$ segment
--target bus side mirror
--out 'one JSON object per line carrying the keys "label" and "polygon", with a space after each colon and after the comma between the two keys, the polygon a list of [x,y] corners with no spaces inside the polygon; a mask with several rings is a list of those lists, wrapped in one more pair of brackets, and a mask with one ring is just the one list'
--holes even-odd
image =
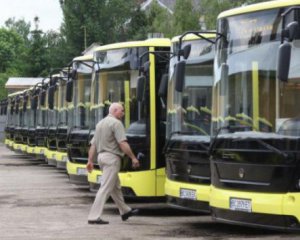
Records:
{"label": "bus side mirror", "polygon": [[39,95],[39,97],[40,105],[43,106],[45,105],[46,95],[46,91],[44,90],[43,89]]}
{"label": "bus side mirror", "polygon": [[289,23],[283,31],[281,32],[283,39],[287,39],[290,42],[296,39],[299,39],[300,37],[300,30],[298,22],[294,21],[290,23]]}
{"label": "bus side mirror", "polygon": [[144,96],[144,92],[146,80],[145,76],[139,76],[137,80],[137,91],[136,95],[137,101],[141,102],[143,100]]}
{"label": "bus side mirror", "polygon": [[27,108],[27,101],[28,101],[27,97],[25,98],[24,96],[23,105],[23,112],[26,112]]}
{"label": "bus side mirror", "polygon": [[55,86],[52,86],[48,88],[48,106],[50,110],[51,108],[51,111],[54,107],[54,98],[55,90]]}
{"label": "bus side mirror", "polygon": [[75,69],[73,69],[69,75],[70,78],[74,80],[77,78],[77,70]]}
{"label": "bus side mirror", "polygon": [[31,108],[32,110],[36,110],[37,108],[37,99],[38,101],[37,96],[33,96],[31,99]]}
{"label": "bus side mirror", "polygon": [[145,62],[143,66],[143,71],[146,72],[144,73],[149,72],[150,66],[150,62],[148,61],[146,62]]}
{"label": "bus side mirror", "polygon": [[176,64],[174,74],[175,74],[174,79],[175,77],[175,90],[179,92],[182,92],[183,90],[185,79],[185,65],[186,65],[185,61],[181,61]]}
{"label": "bus side mirror", "polygon": [[185,60],[188,59],[188,58],[190,54],[191,48],[191,44],[186,45],[183,49],[180,49],[178,53],[180,59],[180,55],[181,57],[182,55]]}
{"label": "bus side mirror", "polygon": [[163,73],[161,80],[158,92],[158,96],[161,97],[166,97],[167,95],[168,79],[168,75],[166,72],[164,75]]}
{"label": "bus side mirror", "polygon": [[188,58],[190,54],[191,48],[191,44],[186,45],[183,49],[183,57],[184,59],[188,59]]}
{"label": "bus side mirror", "polygon": [[284,42],[284,43],[280,45],[278,54],[277,69],[277,77],[280,81],[287,82],[288,80],[289,70],[290,66],[291,48],[291,44],[287,42]]}
{"label": "bus side mirror", "polygon": [[66,89],[66,101],[68,102],[72,102],[73,94],[73,80],[69,80],[68,82],[67,80]]}

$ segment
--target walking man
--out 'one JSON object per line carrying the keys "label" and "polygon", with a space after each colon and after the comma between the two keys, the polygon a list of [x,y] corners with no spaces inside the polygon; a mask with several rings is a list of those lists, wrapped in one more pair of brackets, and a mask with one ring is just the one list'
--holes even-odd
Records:
{"label": "walking man", "polygon": [[120,184],[118,173],[120,169],[122,157],[126,154],[131,158],[133,168],[139,168],[139,162],[129,146],[125,133],[125,129],[121,121],[121,120],[124,115],[124,109],[122,105],[118,103],[111,103],[109,110],[109,114],[96,125],[95,135],[91,141],[91,145],[88,158],[87,169],[90,173],[93,169],[93,159],[97,154],[97,160],[102,171],[101,185],[98,191],[88,217],[88,224],[108,224],[109,222],[102,219],[102,214],[105,203],[110,195],[118,208],[123,221],[126,221],[129,217],[138,214],[138,209],[132,209],[125,203]]}

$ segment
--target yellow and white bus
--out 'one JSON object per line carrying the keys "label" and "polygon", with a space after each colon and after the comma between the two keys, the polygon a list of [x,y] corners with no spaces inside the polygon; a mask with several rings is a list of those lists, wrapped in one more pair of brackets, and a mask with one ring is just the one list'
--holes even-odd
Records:
{"label": "yellow and white bus", "polygon": [[37,117],[37,93],[40,86],[40,83],[39,83],[33,87],[29,88],[26,92],[26,108],[24,113],[24,117],[27,127],[27,131],[23,132],[26,136],[27,140],[26,153],[30,155],[35,157],[36,155],[36,137]]}
{"label": "yellow and white bus", "polygon": [[57,115],[58,121],[56,135],[56,143],[57,147],[56,156],[56,164],[57,168],[62,169],[66,169],[66,164],[68,160],[67,149],[67,140],[69,123],[71,117],[68,116],[68,106],[69,104],[66,99],[66,92],[67,80],[68,78],[66,69],[62,69],[62,71],[60,71],[60,75],[58,81],[57,89],[58,99],[58,111]]}
{"label": "yellow and white bus", "polygon": [[[123,104],[125,111],[124,124],[128,141],[134,152],[140,160],[141,167],[136,170],[131,170],[131,162],[128,158],[123,159],[123,166],[119,174],[124,195],[128,197],[160,197],[165,195],[164,187],[165,179],[165,161],[162,151],[165,141],[165,128],[166,114],[165,110],[160,103],[158,96],[158,90],[163,73],[165,73],[169,60],[170,40],[162,38],[160,39],[151,39],[140,41],[118,43],[102,46],[96,49],[94,53],[94,59],[95,63],[92,92],[92,103],[93,129],[97,122],[107,115],[109,106],[113,102],[119,102]],[[99,168],[88,174],[88,179],[92,190],[99,187],[102,173]],[[145,84],[143,89],[138,90],[138,79],[140,68],[140,64],[144,65]],[[156,51],[166,52],[166,57],[159,57],[151,53],[158,52]],[[142,91],[143,99],[138,101],[137,97],[137,91]],[[90,138],[94,135],[92,130]]]}
{"label": "yellow and white bus", "polygon": [[14,133],[13,150],[19,153],[25,153],[26,151],[27,143],[27,139],[25,133],[24,135],[24,131],[26,128],[24,116],[24,106],[25,100],[24,98],[26,94],[26,90],[16,93],[15,97],[15,101],[14,116],[16,121],[15,124]]}
{"label": "yellow and white bus", "polygon": [[67,147],[68,153],[67,170],[70,180],[70,182],[81,185],[88,185],[86,165],[88,157],[89,132],[90,112],[91,84],[93,65],[93,54],[88,54],[86,55],[74,58],[72,64],[72,79],[69,80],[67,84],[67,99],[69,103],[68,108],[68,134]]}
{"label": "yellow and white bus", "polygon": [[50,76],[49,83],[49,85],[46,92],[46,103],[47,121],[46,148],[44,153],[45,157],[45,159],[49,165],[54,166],[56,166],[56,159],[57,151],[56,136],[58,120],[58,93],[57,89],[58,89],[57,85],[58,85],[59,74],[55,74],[55,75]]}
{"label": "yellow and white bus", "polygon": [[7,113],[7,120],[5,130],[5,144],[9,149],[13,150],[13,147],[15,130],[17,123],[16,104],[17,106],[16,97],[16,96],[20,94],[22,92],[14,92],[16,93],[9,94],[7,100],[8,98]]}
{"label": "yellow and white bus", "polygon": [[35,141],[35,155],[37,159],[45,159],[45,153],[47,149],[47,125],[48,125],[47,110],[48,109],[46,105],[47,101],[46,100],[46,93],[49,86],[49,78],[45,78],[41,83],[36,92],[36,97],[38,98],[34,101],[37,101],[36,106],[36,120]]}
{"label": "yellow and white bus", "polygon": [[[165,189],[168,204],[177,208],[182,208],[195,211],[208,212],[209,208],[210,178],[210,165],[208,152],[210,141],[212,88],[213,78],[213,69],[214,47],[215,34],[211,33],[206,33],[200,34],[200,32],[187,34],[173,38],[171,51],[176,54],[170,61],[167,100],[167,129],[166,136],[167,142],[165,151],[167,176],[166,180]],[[182,76],[176,75],[176,67],[180,61],[177,56],[179,51],[179,46],[182,50],[190,44],[190,53],[187,60],[180,60],[185,62],[185,70]],[[183,81],[182,89],[176,89],[177,81]],[[211,38],[212,42],[206,41]],[[179,43],[181,38],[182,44]]]}
{"label": "yellow and white bus", "polygon": [[[228,223],[285,230],[300,230],[300,119],[300,104],[299,27],[292,27],[299,24],[300,0],[281,0],[266,2],[247,6],[226,11],[220,14],[217,21],[217,31],[223,36],[217,41],[214,65],[213,105],[212,109],[214,140],[211,147],[211,165],[212,183],[210,199],[210,205],[213,218],[219,221]],[[288,78],[283,81],[276,77],[278,51],[282,38],[287,39],[290,43],[291,58],[285,57],[281,54],[281,63],[290,61],[289,74]]]}

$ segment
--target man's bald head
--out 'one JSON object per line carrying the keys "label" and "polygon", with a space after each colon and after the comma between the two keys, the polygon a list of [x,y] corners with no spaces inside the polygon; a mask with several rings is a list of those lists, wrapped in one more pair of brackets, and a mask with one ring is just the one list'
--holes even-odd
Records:
{"label": "man's bald head", "polygon": [[111,104],[109,108],[109,114],[110,114],[119,119],[123,119],[122,118],[124,115],[124,111],[123,106],[119,103],[115,102]]}

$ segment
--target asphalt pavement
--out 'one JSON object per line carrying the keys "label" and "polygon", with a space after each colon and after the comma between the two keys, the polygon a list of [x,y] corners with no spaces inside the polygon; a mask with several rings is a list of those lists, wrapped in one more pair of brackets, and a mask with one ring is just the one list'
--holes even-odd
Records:
{"label": "asphalt pavement", "polygon": [[216,223],[212,221],[210,216],[170,208],[162,201],[131,200],[127,199],[128,204],[134,208],[140,208],[140,214],[131,218],[127,222],[122,221],[113,202],[108,202],[105,207],[104,214],[104,219],[109,221],[109,225],[87,225],[87,216],[95,195],[86,188],[79,187],[70,183],[66,172],[57,169],[48,165],[44,162],[35,160],[25,155],[17,154],[0,144],[0,240],[13,240],[17,239],[40,240],[49,239],[53,240],[102,239],[119,239],[126,240],[149,239],[207,239],[211,240],[232,239],[238,240],[243,239],[300,239],[300,235],[234,226]]}

